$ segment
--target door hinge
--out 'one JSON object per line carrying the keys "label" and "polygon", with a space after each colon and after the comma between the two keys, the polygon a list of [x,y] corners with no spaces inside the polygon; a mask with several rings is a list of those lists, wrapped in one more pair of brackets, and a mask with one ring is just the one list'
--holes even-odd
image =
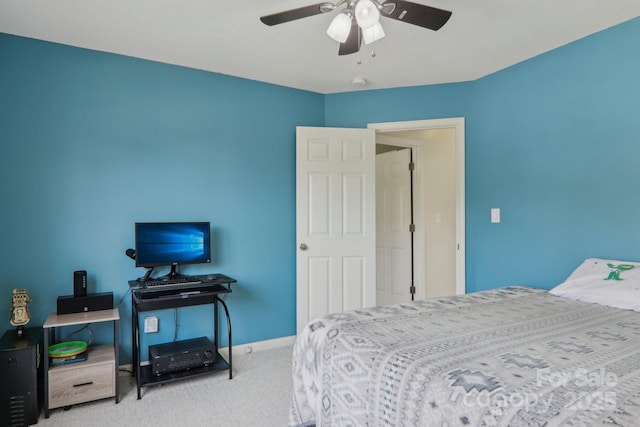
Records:
{"label": "door hinge", "polygon": [[410,292],[413,296],[416,292],[416,287],[414,286],[410,286]]}
{"label": "door hinge", "polygon": [[415,224],[410,224],[409,227],[409,231],[411,232],[415,232]]}
{"label": "door hinge", "polygon": [[410,162],[409,165],[409,169],[410,171],[414,171],[415,169],[415,164],[414,162]]}

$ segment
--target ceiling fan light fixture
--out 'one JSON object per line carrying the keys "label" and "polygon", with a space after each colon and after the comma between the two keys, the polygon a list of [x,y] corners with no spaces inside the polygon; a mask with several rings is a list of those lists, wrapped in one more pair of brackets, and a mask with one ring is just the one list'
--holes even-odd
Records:
{"label": "ceiling fan light fixture", "polygon": [[355,7],[355,14],[356,20],[359,26],[364,29],[374,26],[377,23],[379,23],[379,12],[377,6],[370,0],[359,0]]}
{"label": "ceiling fan light fixture", "polygon": [[327,13],[333,11],[336,7],[337,6],[332,3],[326,2],[325,3],[321,3],[319,6],[320,11],[323,13]]}
{"label": "ceiling fan light fixture", "polygon": [[350,16],[344,13],[339,13],[332,21],[330,25],[327,30],[327,33],[331,38],[340,43],[344,43],[347,39],[351,29],[352,25]]}
{"label": "ceiling fan light fixture", "polygon": [[381,25],[378,21],[377,23],[370,27],[362,29],[362,34],[364,42],[368,45],[384,37],[385,34]]}
{"label": "ceiling fan light fixture", "polygon": [[388,2],[383,4],[380,7],[381,12],[386,15],[390,15],[395,10],[396,6],[396,4],[391,2],[391,3]]}

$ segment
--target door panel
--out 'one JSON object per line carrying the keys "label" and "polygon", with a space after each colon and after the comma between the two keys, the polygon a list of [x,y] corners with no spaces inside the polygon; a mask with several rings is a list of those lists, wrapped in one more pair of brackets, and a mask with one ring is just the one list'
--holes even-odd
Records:
{"label": "door panel", "polygon": [[308,217],[309,235],[318,236],[329,236],[329,221],[330,215],[328,210],[330,206],[329,200],[330,192],[330,177],[328,174],[310,173],[308,176],[308,184],[309,188],[308,193],[314,196],[308,198],[309,206]]}
{"label": "door panel", "polygon": [[369,129],[350,129],[298,127],[296,135],[296,182],[297,288],[297,331],[301,330],[310,320],[324,314],[375,305],[375,132]]}
{"label": "door panel", "polygon": [[345,236],[356,236],[363,237],[365,232],[364,228],[365,224],[364,214],[365,216],[364,180],[364,176],[360,174],[347,174],[343,176],[343,223],[344,225],[343,232]]}
{"label": "door panel", "polygon": [[363,295],[364,287],[366,286],[365,279],[365,273],[364,269],[365,265],[365,258],[362,256],[348,256],[343,258],[343,284],[342,307],[334,311],[341,311],[360,308],[364,307]]}
{"label": "door panel", "polygon": [[330,300],[330,289],[329,287],[331,274],[330,269],[331,265],[331,261],[329,257],[321,257],[312,257],[308,259],[308,267],[309,299],[307,303],[307,309],[311,318],[317,317],[325,313],[330,311],[331,307]]}

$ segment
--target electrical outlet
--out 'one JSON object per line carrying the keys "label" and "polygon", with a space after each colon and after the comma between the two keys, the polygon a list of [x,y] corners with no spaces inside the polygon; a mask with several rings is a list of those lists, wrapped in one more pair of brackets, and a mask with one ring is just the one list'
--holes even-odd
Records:
{"label": "electrical outlet", "polygon": [[144,326],[144,332],[147,333],[153,333],[158,332],[158,318],[154,316],[150,317],[146,317],[145,319]]}

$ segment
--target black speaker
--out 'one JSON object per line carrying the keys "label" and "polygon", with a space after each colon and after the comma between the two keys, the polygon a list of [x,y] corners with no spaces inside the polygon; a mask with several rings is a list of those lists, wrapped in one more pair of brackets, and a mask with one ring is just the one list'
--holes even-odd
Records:
{"label": "black speaker", "polygon": [[57,315],[102,310],[113,308],[113,293],[111,292],[91,294],[83,297],[67,296],[59,296],[57,299]]}
{"label": "black speaker", "polygon": [[83,270],[78,271],[74,271],[74,297],[83,297],[87,295],[87,272]]}

